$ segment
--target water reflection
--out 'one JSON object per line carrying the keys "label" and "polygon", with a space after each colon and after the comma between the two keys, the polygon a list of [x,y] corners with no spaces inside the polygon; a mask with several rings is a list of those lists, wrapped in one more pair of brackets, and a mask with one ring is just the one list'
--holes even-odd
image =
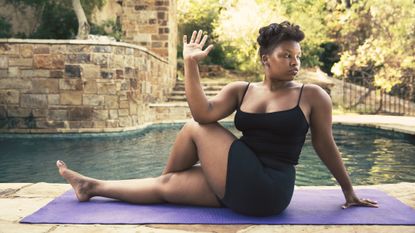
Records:
{"label": "water reflection", "polygon": [[[167,161],[173,143],[182,125],[178,124],[171,126],[154,127],[140,133],[123,136],[88,138],[47,138],[25,139],[0,139],[0,182],[54,182],[63,183],[64,181],[58,174],[54,164],[57,159],[65,160],[72,168],[86,175],[101,179],[126,179],[141,178],[160,175]],[[415,182],[415,159],[412,154],[415,149],[415,138],[407,135],[393,132],[369,128],[335,125],[333,129],[334,137],[348,171],[354,185],[405,182]],[[311,142],[311,135],[308,134],[300,159],[299,163],[296,167],[297,175],[296,185],[336,185],[336,181],[314,151]],[[224,123],[226,127],[239,138],[242,134],[234,128],[232,124]]]}

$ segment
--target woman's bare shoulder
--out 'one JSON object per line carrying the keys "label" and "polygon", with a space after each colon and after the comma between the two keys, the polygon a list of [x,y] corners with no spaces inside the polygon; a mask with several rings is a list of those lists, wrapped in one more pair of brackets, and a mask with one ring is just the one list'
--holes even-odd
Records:
{"label": "woman's bare shoulder", "polygon": [[248,83],[247,81],[234,81],[229,83],[222,89],[227,89],[227,90],[232,92],[236,94],[238,94],[243,91],[247,87]]}
{"label": "woman's bare shoulder", "polygon": [[246,87],[246,84],[247,86],[249,82],[245,81],[235,81],[228,83],[227,86],[232,86],[234,88]]}
{"label": "woman's bare shoulder", "polygon": [[304,94],[306,94],[310,97],[320,98],[324,98],[327,96],[329,96],[327,92],[320,86],[315,84],[307,83],[309,84],[304,84],[304,91],[303,89]]}
{"label": "woman's bare shoulder", "polygon": [[311,106],[316,105],[327,104],[331,104],[331,98],[329,94],[320,86],[315,84],[305,84],[303,89],[303,93],[305,100],[306,98]]}

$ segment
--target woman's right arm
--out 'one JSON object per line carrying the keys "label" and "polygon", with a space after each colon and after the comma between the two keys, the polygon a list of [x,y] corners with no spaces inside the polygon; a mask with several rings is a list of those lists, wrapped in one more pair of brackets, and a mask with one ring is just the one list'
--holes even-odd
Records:
{"label": "woman's right arm", "polygon": [[190,42],[188,44],[186,35],[184,35],[183,44],[184,73],[185,77],[185,92],[188,104],[194,120],[200,123],[210,123],[215,122],[231,114],[237,106],[238,94],[241,89],[244,82],[235,82],[227,84],[215,97],[208,99],[205,94],[201,85],[198,64],[199,61],[206,57],[213,47],[213,45],[209,45],[203,52],[202,49],[207,39],[207,35],[205,35],[201,42],[202,32],[200,29],[196,36],[196,31],[193,32]]}

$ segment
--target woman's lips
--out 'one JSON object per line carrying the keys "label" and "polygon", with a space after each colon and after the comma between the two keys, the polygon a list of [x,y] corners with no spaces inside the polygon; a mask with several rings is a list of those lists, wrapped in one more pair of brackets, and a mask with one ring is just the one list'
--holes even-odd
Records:
{"label": "woman's lips", "polygon": [[298,73],[298,69],[291,69],[293,70],[289,70],[289,74],[297,75],[296,74]]}

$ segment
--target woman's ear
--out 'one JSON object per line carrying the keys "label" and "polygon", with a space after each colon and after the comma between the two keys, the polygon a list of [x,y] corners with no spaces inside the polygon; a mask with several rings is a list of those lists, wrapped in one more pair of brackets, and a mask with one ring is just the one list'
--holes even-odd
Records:
{"label": "woman's ear", "polygon": [[262,55],[261,57],[261,61],[263,65],[269,66],[268,59],[268,55]]}

